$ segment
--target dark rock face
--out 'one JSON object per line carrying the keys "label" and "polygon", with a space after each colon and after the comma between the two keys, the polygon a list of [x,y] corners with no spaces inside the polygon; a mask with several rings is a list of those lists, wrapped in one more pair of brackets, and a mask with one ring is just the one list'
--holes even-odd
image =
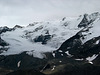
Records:
{"label": "dark rock face", "polygon": [[87,27],[88,25],[93,23],[95,20],[100,14],[97,12],[94,13],[90,15],[86,14],[85,13],[83,19],[82,20],[78,26],[79,28],[83,27]]}
{"label": "dark rock face", "polygon": [[12,28],[8,28],[7,26],[3,27],[0,27],[0,34],[1,34],[8,31],[12,31]]}
{"label": "dark rock face", "polygon": [[9,45],[9,44],[3,40],[2,40],[0,36],[0,47],[1,45],[0,49],[0,53],[4,52],[2,51],[7,51],[9,49],[5,47]]}
{"label": "dark rock face", "polygon": [[[36,58],[32,56],[27,55],[26,52],[22,52],[24,53],[14,55],[6,56],[0,55],[0,66],[5,68],[9,68],[8,69],[7,73],[5,69],[3,72],[1,72],[2,71],[1,69],[0,74],[2,73],[2,75],[4,74],[5,75],[5,74],[10,75],[45,75],[39,72],[40,71],[41,71],[47,62],[47,60],[46,59],[42,59]],[[13,71],[14,69],[14,72],[12,72]],[[11,71],[10,70],[11,68]],[[12,73],[9,73],[10,72]],[[8,73],[10,74],[7,74]]]}
{"label": "dark rock face", "polygon": [[64,52],[68,50],[66,49],[68,49],[76,47],[76,48],[80,46],[81,44],[80,36],[81,37],[78,33],[76,35],[70,38],[63,43],[58,50],[63,50]]}
{"label": "dark rock face", "polygon": [[6,26],[2,27],[0,27],[0,34],[5,33],[5,32],[15,30],[17,28],[23,28],[23,27],[19,25],[15,25],[13,28],[10,28]]}
{"label": "dark rock face", "polygon": [[41,73],[38,71],[32,69],[30,70],[19,70],[12,72],[6,75],[43,75],[45,74]]}
{"label": "dark rock face", "polygon": [[14,30],[18,28],[23,28],[23,27],[19,25],[15,25],[12,29]]}
{"label": "dark rock face", "polygon": [[[15,70],[22,69],[30,69],[41,70],[47,62],[46,59],[42,59],[36,58],[32,56],[27,55],[25,51],[24,53],[13,55],[5,56],[1,55],[3,56],[0,56],[0,66],[8,68]],[[17,65],[19,64],[19,66]],[[21,63],[19,63],[19,62],[20,62]]]}
{"label": "dark rock face", "polygon": [[[60,56],[61,58],[61,54],[66,55],[65,52],[68,51],[69,51],[70,54],[74,56],[72,57],[79,58],[85,58],[93,55],[94,54],[99,54],[100,50],[100,43],[96,44],[96,41],[100,40],[100,37],[99,36],[92,39],[83,44],[82,43],[80,39],[78,39],[82,37],[77,34],[76,35],[65,41],[58,50],[57,50],[53,52],[57,55],[54,56],[59,57]],[[59,52],[60,49],[62,52]]]}
{"label": "dark rock face", "polygon": [[79,65],[75,65],[70,64],[66,65],[63,65],[65,66],[60,68],[63,68],[58,71],[53,73],[48,74],[51,75],[100,75],[100,70],[99,72],[100,68],[99,66],[95,66],[90,64]]}
{"label": "dark rock face", "polygon": [[95,44],[97,40],[100,40],[100,37],[96,37],[88,41],[84,44],[80,46],[77,50],[79,50],[78,54],[82,55],[80,56],[84,58],[85,58],[89,56],[92,56],[94,54],[99,54],[100,50],[100,43],[96,44]]}
{"label": "dark rock face", "polygon": [[2,40],[0,36],[0,46],[4,46],[2,47],[6,46],[10,45],[9,44],[3,40]]}
{"label": "dark rock face", "polygon": [[5,68],[0,67],[0,75],[5,75],[13,71],[14,70],[12,70]]}
{"label": "dark rock face", "polygon": [[[68,56],[66,53],[66,51],[70,51],[68,52],[72,55],[77,55],[79,51],[78,49],[82,44],[81,39],[80,41],[81,36],[78,32],[76,35],[70,38],[63,43],[58,50],[57,50],[52,53],[55,53],[55,57],[59,58],[60,57],[64,57]],[[61,55],[62,53],[63,55],[64,56]],[[60,51],[60,52],[59,53],[59,51]]]}
{"label": "dark rock face", "polygon": [[80,27],[85,27],[89,24],[91,23],[87,20],[87,18],[88,14],[84,14],[84,17],[78,26],[78,27],[82,28]]}
{"label": "dark rock face", "polygon": [[34,39],[34,42],[41,42],[42,44],[46,44],[48,40],[49,40],[53,37],[50,35],[41,35],[37,37]]}

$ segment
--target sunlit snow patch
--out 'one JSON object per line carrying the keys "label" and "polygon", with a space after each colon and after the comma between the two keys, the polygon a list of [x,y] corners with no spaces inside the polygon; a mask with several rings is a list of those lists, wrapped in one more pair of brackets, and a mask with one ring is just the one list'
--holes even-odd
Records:
{"label": "sunlit snow patch", "polygon": [[70,57],[74,56],[70,54],[69,51],[64,52]]}
{"label": "sunlit snow patch", "polygon": [[95,54],[91,57],[87,57],[86,59],[89,63],[93,64],[93,62],[92,62],[98,55]]}
{"label": "sunlit snow patch", "polygon": [[20,67],[21,61],[20,60],[17,64],[17,67]]}

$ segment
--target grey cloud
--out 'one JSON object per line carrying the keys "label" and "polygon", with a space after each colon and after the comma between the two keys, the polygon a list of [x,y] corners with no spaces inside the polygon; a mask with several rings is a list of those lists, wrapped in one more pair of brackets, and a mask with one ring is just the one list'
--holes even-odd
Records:
{"label": "grey cloud", "polygon": [[39,21],[50,20],[60,19],[65,16],[68,17],[73,17],[86,13],[90,13],[98,11],[100,12],[100,0],[0,0],[0,26],[8,25],[9,26],[14,26],[15,24],[26,25],[35,21]]}

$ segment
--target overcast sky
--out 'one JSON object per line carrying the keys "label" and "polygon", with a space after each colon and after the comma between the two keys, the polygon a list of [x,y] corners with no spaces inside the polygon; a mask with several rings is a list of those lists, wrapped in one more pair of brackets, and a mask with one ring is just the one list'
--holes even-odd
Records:
{"label": "overcast sky", "polygon": [[4,25],[12,27],[17,24],[20,25],[28,25],[28,24],[33,22],[36,21],[43,21],[56,20],[60,19],[64,17],[75,17],[82,14],[86,13],[90,13],[99,11],[100,13],[100,0],[0,0],[0,26],[6,26]]}

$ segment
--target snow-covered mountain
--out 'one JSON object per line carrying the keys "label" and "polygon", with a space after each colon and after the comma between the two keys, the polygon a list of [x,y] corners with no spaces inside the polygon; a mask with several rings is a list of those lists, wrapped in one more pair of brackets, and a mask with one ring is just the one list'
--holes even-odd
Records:
{"label": "snow-covered mountain", "polygon": [[[100,29],[100,13],[96,12],[89,15],[87,14],[81,15],[78,17],[72,19],[68,19],[65,17],[61,20],[57,21],[43,22],[35,22],[25,27],[22,27],[18,25],[12,28],[4,27],[0,27],[0,67],[4,67],[0,69],[8,68],[6,69],[9,71],[11,71],[7,69],[18,70],[20,71],[15,71],[15,72],[24,72],[21,70],[21,71],[18,69],[33,69],[40,71],[45,74],[50,75],[66,75],[64,74],[73,75],[81,75],[79,74],[86,75],[100,75],[100,71],[99,73],[100,67],[100,33],[99,35]],[[12,75],[14,73],[13,71]]]}
{"label": "snow-covered mountain", "polygon": [[[50,51],[55,50],[60,47],[61,44],[66,40],[74,35],[81,30],[81,29],[76,26],[80,23],[81,19],[82,21],[83,16],[81,16],[81,18],[80,16],[78,20],[77,18],[70,20],[72,21],[68,21],[65,19],[64,21],[60,20],[62,21],[48,22],[44,22],[34,23],[33,25],[29,25],[26,27],[22,28],[18,28],[13,31],[9,31],[5,33],[4,33],[1,35],[2,39],[9,43],[9,48],[7,52],[4,52],[0,55],[5,55],[16,54],[20,53],[24,51],[35,51],[33,52],[34,54],[32,55],[37,56],[37,52],[38,54],[38,56],[42,58],[42,56],[39,56],[39,53],[46,52],[52,52]],[[29,52],[28,52],[29,54],[31,53]]]}
{"label": "snow-covered mountain", "polygon": [[43,53],[46,52],[51,52],[58,49],[61,45],[63,42],[77,34],[78,32],[82,32],[79,34],[82,36],[81,40],[82,44],[91,39],[95,37],[98,37],[99,36],[100,28],[99,30],[100,18],[100,14],[98,13],[94,13],[90,15],[87,14],[83,15],[82,15],[76,18],[72,19],[69,20],[65,18],[59,21],[47,22],[34,22],[33,24],[29,24],[27,27],[15,26],[12,31],[7,31],[6,33],[2,33],[1,36],[1,38],[7,42],[8,44],[9,42],[9,48],[8,50],[1,53],[1,55],[9,55],[18,54],[24,51],[29,51],[26,53],[33,55],[35,57],[43,58],[44,57]]}

